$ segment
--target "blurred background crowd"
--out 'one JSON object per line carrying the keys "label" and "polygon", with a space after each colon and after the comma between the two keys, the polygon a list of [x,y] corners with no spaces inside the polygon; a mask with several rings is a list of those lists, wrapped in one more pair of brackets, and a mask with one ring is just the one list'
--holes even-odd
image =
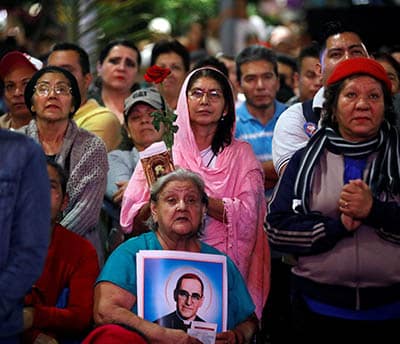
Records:
{"label": "blurred background crowd", "polygon": [[93,70],[99,50],[109,41],[115,38],[123,37],[134,42],[142,52],[142,71],[149,65],[152,45],[155,41],[168,37],[177,38],[189,49],[193,62],[206,54],[213,55],[221,52],[226,55],[234,56],[246,46],[255,43],[264,43],[279,52],[297,56],[302,47],[319,38],[322,24],[328,20],[349,20],[357,27],[370,51],[384,50],[397,44],[395,32],[396,28],[396,18],[400,13],[400,0],[196,0],[181,0],[177,1],[161,0],[154,1],[136,0],[64,0],[50,1],[2,0],[0,4],[0,55],[16,48],[25,50],[34,56],[44,59],[52,46],[57,42],[68,41],[77,43],[89,53]]}

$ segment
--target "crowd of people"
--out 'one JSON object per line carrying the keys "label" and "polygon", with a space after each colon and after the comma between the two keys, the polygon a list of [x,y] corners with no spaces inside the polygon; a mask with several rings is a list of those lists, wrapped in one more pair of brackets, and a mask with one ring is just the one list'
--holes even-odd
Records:
{"label": "crowd of people", "polygon": [[[173,309],[150,320],[141,315],[139,276],[143,271],[136,258],[142,250],[212,254],[226,258],[226,301],[218,305],[226,315],[225,327],[216,334],[215,343],[286,343],[296,339],[299,343],[339,342],[351,331],[368,343],[395,337],[396,325],[400,323],[400,273],[396,258],[400,253],[400,135],[400,61],[388,51],[370,52],[359,33],[337,21],[324,26],[322,41],[285,50],[276,37],[270,42],[252,42],[233,57],[221,53],[195,58],[190,48],[175,38],[161,39],[153,44],[150,63],[166,73],[161,80],[142,80],[142,53],[134,43],[125,39],[110,40],[101,50],[97,62],[97,77],[93,77],[87,52],[77,44],[66,42],[55,43],[43,61],[24,51],[12,50],[0,57],[0,77],[4,87],[5,113],[0,116],[0,148],[3,157],[0,166],[0,215],[3,237],[0,261],[0,343],[74,344],[142,342],[155,343],[202,343],[190,330],[192,322],[206,322],[199,312],[206,307],[208,282],[196,273],[182,273],[172,282]],[[171,128],[166,121],[155,124],[155,113],[176,115],[173,143],[167,150],[175,169],[149,183],[146,166],[141,163],[142,155],[162,140]]]}

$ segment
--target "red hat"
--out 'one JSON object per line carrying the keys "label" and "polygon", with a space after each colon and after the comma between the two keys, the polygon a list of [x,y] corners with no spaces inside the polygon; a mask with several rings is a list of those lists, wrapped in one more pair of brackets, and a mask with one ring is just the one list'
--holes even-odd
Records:
{"label": "red hat", "polygon": [[372,59],[363,57],[347,59],[339,63],[335,68],[330,76],[327,81],[328,86],[352,75],[358,74],[367,75],[372,77],[385,83],[389,91],[391,91],[392,84],[391,83],[384,68],[376,61]]}
{"label": "red hat", "polygon": [[43,64],[40,60],[33,57],[25,53],[17,51],[11,51],[4,55],[0,61],[0,78],[3,79],[11,70],[14,67],[23,65],[32,67],[36,71],[42,68]]}

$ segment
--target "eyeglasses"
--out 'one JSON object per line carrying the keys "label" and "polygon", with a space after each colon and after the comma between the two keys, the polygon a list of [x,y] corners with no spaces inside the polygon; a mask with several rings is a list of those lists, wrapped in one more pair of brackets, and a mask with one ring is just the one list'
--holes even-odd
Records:
{"label": "eyeglasses", "polygon": [[53,86],[53,87],[46,83],[40,83],[35,86],[34,91],[40,96],[48,96],[50,95],[52,89],[54,91],[56,95],[60,95],[65,96],[70,95],[72,90],[70,86],[68,84],[60,83]]}
{"label": "eyeglasses", "polygon": [[187,300],[191,297],[191,299],[197,302],[198,300],[199,302],[201,298],[203,296],[198,293],[193,293],[191,294],[185,290],[181,289],[179,289],[178,292],[178,296],[183,297]]}
{"label": "eyeglasses", "polygon": [[215,90],[208,90],[208,91],[197,88],[197,89],[190,90],[188,93],[191,99],[199,101],[203,99],[204,95],[207,95],[208,100],[212,102],[217,102],[221,100],[223,96],[221,91]]}

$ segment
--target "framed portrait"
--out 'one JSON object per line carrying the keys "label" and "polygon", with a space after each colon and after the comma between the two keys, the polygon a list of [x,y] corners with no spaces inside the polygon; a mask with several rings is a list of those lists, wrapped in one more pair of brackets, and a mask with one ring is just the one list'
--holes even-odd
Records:
{"label": "framed portrait", "polygon": [[149,321],[154,322],[166,327],[183,329],[182,321],[189,326],[188,318],[192,321],[216,324],[217,332],[227,331],[227,268],[226,257],[222,255],[161,250],[144,250],[137,254],[137,294],[138,315]]}
{"label": "framed portrait", "polygon": [[171,172],[175,169],[174,166],[171,155],[163,141],[153,143],[143,151],[139,152],[140,160],[149,186],[151,186],[158,178]]}

